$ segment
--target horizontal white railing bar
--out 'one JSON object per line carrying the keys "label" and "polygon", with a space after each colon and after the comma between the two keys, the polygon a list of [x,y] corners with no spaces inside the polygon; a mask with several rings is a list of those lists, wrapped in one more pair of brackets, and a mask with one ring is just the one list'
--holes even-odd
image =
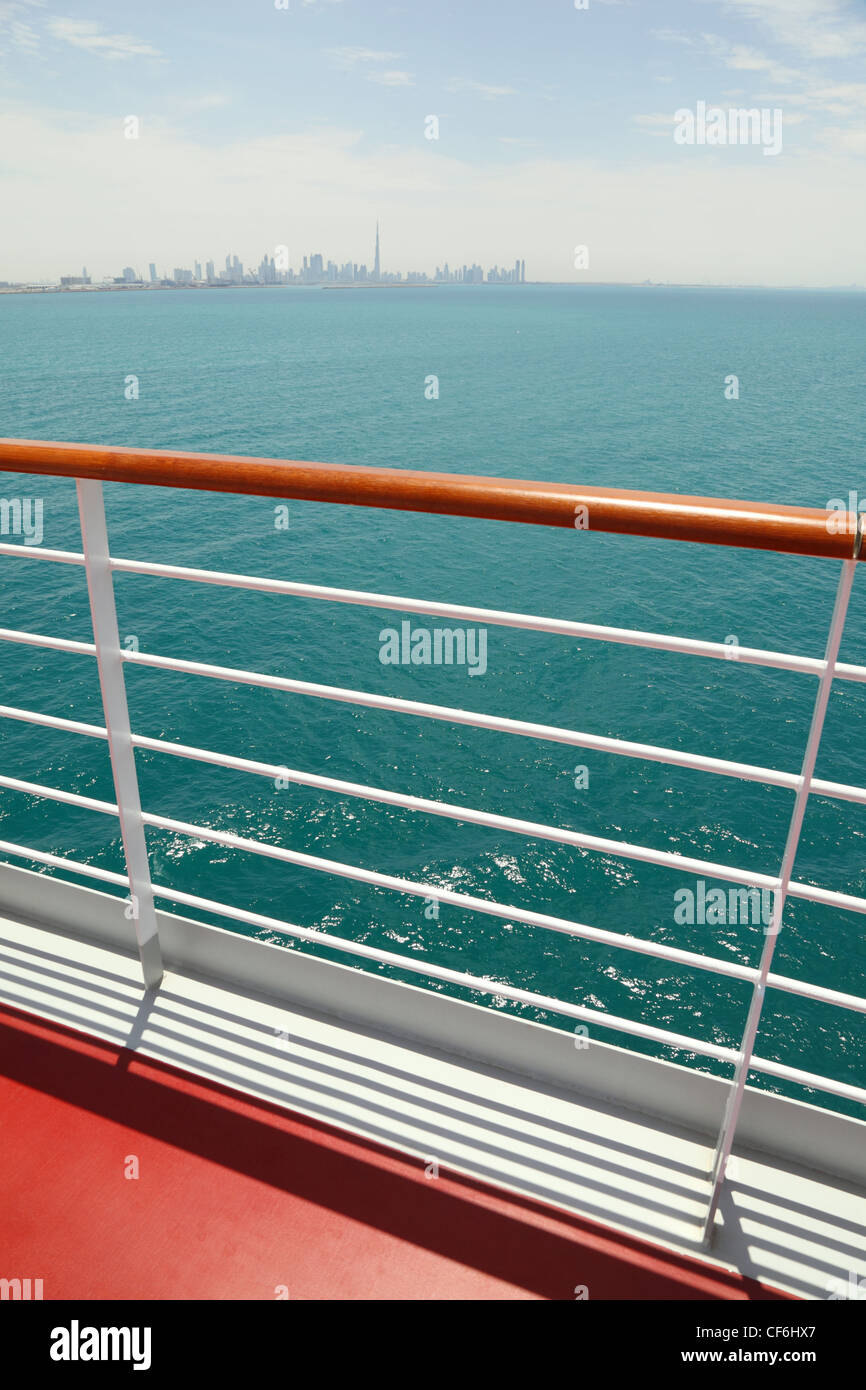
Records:
{"label": "horizontal white railing bar", "polygon": [[[292,850],[205,827],[191,824],[144,812],[143,819],[145,824],[271,858],[392,890],[435,899],[468,910],[473,910],[576,937],[724,975],[749,981],[755,978],[755,969],[732,961],[727,961],[550,915],[504,905],[436,886],[423,884]],[[114,815],[118,814],[117,805],[1,775],[0,786]]]}
{"label": "horizontal white railing bar", "polygon": [[[294,693],[497,731],[522,735],[589,749],[716,773],[797,790],[799,775],[629,741],[565,730],[560,728],[358,691],[181,659],[125,650],[121,654],[124,660],[149,667]],[[0,640],[96,655],[93,644],[0,628]]]}
{"label": "horizontal white railing bar", "polygon": [[[796,774],[643,744],[461,710],[241,670],[124,650],[121,654],[124,660],[156,668],[253,685],[412,715],[557,742],[621,756],[627,756],[797,790],[801,777]],[[94,644],[16,630],[0,628],[0,640],[95,656]],[[812,785],[813,794],[866,804],[866,788],[814,778]],[[34,716],[32,722],[48,722]]]}
{"label": "horizontal white railing bar", "polygon": [[145,812],[142,817],[146,825],[218,844],[372,886],[434,900],[468,911],[474,911],[581,939],[585,939],[708,970],[713,973],[751,981],[755,978],[755,971],[750,967],[608,931],[552,915],[502,904],[435,885],[402,878],[249,838]]}
{"label": "horizontal white railing bar", "polygon": [[[111,557],[110,564],[112,571],[177,579],[201,583],[383,609],[547,633],[740,662],[819,676],[826,666],[823,659],[703,640],[527,614],[320,585]],[[0,554],[19,555],[83,566],[83,554],[3,543]],[[838,664],[835,676],[866,683],[866,665]]]}
{"label": "horizontal white railing bar", "polygon": [[108,740],[106,727],[91,724],[11,706],[0,705],[0,718],[7,718],[40,726]]}
{"label": "horizontal white railing bar", "polygon": [[645,744],[454,708],[232,668],[135,651],[123,650],[123,660],[138,665],[292,693],[495,731],[536,738],[597,751],[704,771],[796,790],[801,779],[797,774]]}
{"label": "horizontal white railing bar", "polygon": [[[461,806],[453,805],[283,767],[133,734],[133,745],[147,751],[161,752],[274,778],[280,776],[302,785],[373,800],[400,807],[568,844],[584,849],[759,888],[774,890],[780,881],[770,875],[625,842],[596,837],[535,822],[529,822]],[[9,706],[0,706],[0,716],[66,731],[107,739],[105,728]],[[866,898],[792,881],[789,885],[789,896],[862,913],[866,912]],[[15,782],[14,789],[48,795],[52,793],[36,784]],[[63,793],[65,800],[76,801],[79,794]],[[96,809],[108,809],[107,803],[97,803]],[[0,786],[13,783],[0,779]]]}
{"label": "horizontal white railing bar", "polygon": [[813,886],[809,884],[792,882],[789,886],[789,895],[820,904],[863,913],[866,912],[866,898]]}
{"label": "horizontal white railing bar", "polygon": [[[591,851],[603,853],[760,888],[774,889],[780,881],[770,875],[647,847],[505,816],[468,807],[441,802],[249,759],[133,734],[131,743],[144,751],[164,753],[273,779],[280,777],[304,786],[375,801],[389,805],[570,845]],[[51,728],[107,739],[106,728],[9,706],[0,706],[0,716]]]}
{"label": "horizontal white railing bar", "polygon": [[80,793],[69,792],[39,784],[6,776],[0,774],[0,787],[68,804],[77,805],[83,808],[117,816],[119,812],[116,804],[91,798]]}
{"label": "horizontal white railing bar", "polygon": [[[460,983],[475,977],[437,967],[428,967],[399,955],[364,946],[310,928],[292,927],[273,918],[230,907],[175,889],[153,885],[153,891],[157,896],[231,917],[249,924],[276,930],[407,969]],[[128,888],[127,876],[98,867],[6,841],[0,841],[0,852]],[[767,983],[773,987],[845,1007],[866,1011],[866,1000],[817,987],[771,974]],[[866,1091],[862,1097],[850,1093],[856,1090],[815,1075],[753,1057],[753,1066],[757,1069],[819,1089],[826,1089],[853,1099],[866,1098]],[[509,987],[482,982],[476,987],[498,995]],[[565,1005],[558,1001],[547,1001],[569,1015],[577,1006]],[[527,991],[518,991],[508,995],[528,1003]],[[615,1027],[609,1017],[598,1011],[583,1011],[608,1020],[608,1024]],[[622,1031],[632,1031],[641,1025],[630,1025]],[[721,1049],[716,1049],[707,1055],[717,1056]],[[737,1054],[731,1053],[729,1060],[734,1060]]]}
{"label": "horizontal white railing bar", "polygon": [[16,544],[6,543],[0,543],[0,555],[39,559],[60,563],[84,566],[85,562],[84,554],[78,552],[71,552],[46,548],[41,546],[31,546],[21,543]]}
{"label": "horizontal white railing bar", "polygon": [[153,884],[154,894],[160,897],[323,946],[501,998],[507,999],[622,1032],[725,1062],[734,1062],[738,1054],[732,1049],[604,1013],[600,1010],[570,1004],[564,1001],[429,963],[341,938],[319,930],[288,924],[263,915],[231,907],[191,894]]}
{"label": "horizontal white railing bar", "polygon": [[[468,807],[441,802],[249,759],[133,734],[132,745],[145,751],[164,753],[273,779],[280,777],[304,786],[375,801],[389,805],[570,845],[594,851],[761,888],[774,889],[780,880],[769,875],[629,843],[590,835],[544,824],[522,820]],[[106,728],[8,706],[0,706],[0,716],[57,729],[107,739]]]}
{"label": "horizontal white railing bar", "polygon": [[[721,1061],[733,1063],[737,1055],[734,1050],[676,1033],[542,995],[429,963],[423,963],[405,956],[341,938],[319,930],[292,925],[263,915],[231,907],[176,889],[153,884],[154,895],[177,903],[194,907],[336,950],[482,992],[558,1013]],[[6,842],[0,842],[0,849],[15,855],[128,887],[128,880],[125,876]]]}
{"label": "horizontal white railing bar", "polygon": [[96,649],[93,643],[32,633],[16,629],[0,628],[0,640],[50,649],[68,651],[79,654],[96,655]]}
{"label": "horizontal white railing bar", "polygon": [[[111,568],[119,572],[169,578],[276,594],[453,619],[462,622],[513,628],[730,660],[820,675],[825,664],[822,659],[744,647],[733,648],[726,644],[569,620],[357,590],[117,558],[112,557]],[[866,667],[861,667],[862,674],[854,678],[866,680]]]}
{"label": "horizontal white railing bar", "polygon": [[[579,848],[726,880],[771,889],[778,885],[779,880],[768,875],[617,840],[608,839],[545,824],[510,817],[465,806],[442,802],[266,763],[133,734],[133,745],[141,750],[165,753],[274,779],[278,777],[307,787],[370,800],[397,807],[569,845]],[[5,708],[0,706],[0,717]]]}
{"label": "horizontal white railing bar", "polygon": [[750,1069],[781,1079],[799,1084],[860,1103],[866,1103],[866,1089],[840,1082],[758,1057],[753,1054],[750,1061]]}
{"label": "horizontal white railing bar", "polygon": [[770,973],[767,978],[767,986],[782,991],[834,1006],[846,1008],[856,1012],[866,1013],[866,998],[811,984],[807,984],[795,979]]}
{"label": "horizontal white railing bar", "polygon": [[837,799],[866,804],[866,788],[818,779],[811,779],[811,795],[818,795],[832,799]]}
{"label": "horizontal white railing bar", "polygon": [[[753,981],[756,977],[755,969],[738,963],[690,952],[542,913],[502,904],[431,884],[424,884],[333,860],[239,836],[233,832],[221,831],[145,812],[143,816],[145,824],[244,851],[390,890],[433,899],[463,909],[543,928],[581,939],[590,940],[662,959],[668,959],[730,977]],[[866,1011],[866,1001],[850,995],[833,996],[834,992],[780,976],[774,978],[775,987],[809,998]]]}
{"label": "horizontal white railing bar", "polygon": [[0,852],[14,856],[29,859],[45,865],[58,868],[87,877],[118,885],[128,892],[129,882],[127,876],[79,861],[71,860],[43,851],[37,850],[6,841],[0,841]]}
{"label": "horizontal white railing bar", "polygon": [[[738,1053],[732,1049],[687,1039],[679,1035],[605,1014],[601,1011],[573,1005],[506,985],[498,984],[460,972],[406,958],[401,955],[349,941],[318,930],[288,924],[264,915],[232,907],[198,896],[154,884],[155,895],[252,925],[316,943],[334,949],[490,994],[539,1007],[571,1017],[674,1046],[684,1046],[689,1050],[723,1061],[736,1061]],[[866,1091],[810,1073],[752,1056],[752,1065],[757,1070],[850,1099],[866,1101]]]}

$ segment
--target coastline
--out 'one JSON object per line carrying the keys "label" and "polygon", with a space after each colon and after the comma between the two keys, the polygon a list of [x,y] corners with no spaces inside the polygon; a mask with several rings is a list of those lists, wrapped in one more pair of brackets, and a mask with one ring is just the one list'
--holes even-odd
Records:
{"label": "coastline", "polygon": [[[210,284],[118,284],[69,287],[56,285],[0,287],[0,295],[41,295],[50,294],[79,295],[109,293],[144,293],[188,291],[277,290],[394,290],[441,289],[445,282],[433,281],[415,283],[406,281],[393,283],[382,282],[297,284],[232,283]],[[841,293],[866,293],[866,285],[784,285],[664,282],[583,281],[524,281],[519,285],[479,282],[469,286],[448,283],[447,288],[493,290],[500,289],[511,290],[528,287],[572,288],[578,290],[592,288],[675,290],[709,290]]]}

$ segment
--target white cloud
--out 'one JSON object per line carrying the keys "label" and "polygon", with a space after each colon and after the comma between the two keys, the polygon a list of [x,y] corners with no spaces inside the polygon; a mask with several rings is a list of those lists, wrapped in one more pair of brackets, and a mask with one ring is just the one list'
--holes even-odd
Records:
{"label": "white cloud", "polygon": [[503,96],[518,95],[517,90],[509,86],[487,84],[467,79],[457,78],[451,78],[447,85],[447,90],[453,93],[464,91],[473,91],[478,93],[486,100],[494,100]]}
{"label": "white cloud", "polygon": [[674,43],[698,49],[705,54],[716,57],[727,67],[734,70],[766,73],[773,80],[782,83],[793,82],[804,75],[798,70],[791,68],[745,44],[733,44],[719,35],[708,33],[689,35],[670,29],[653,31],[653,37],[663,42]]}
{"label": "white cloud", "polygon": [[821,133],[821,140],[827,147],[835,151],[857,155],[866,156],[866,128],[862,127],[857,129],[838,127],[825,128]]}
{"label": "white cloud", "polygon": [[675,117],[673,113],[636,114],[633,119],[636,124],[643,127],[662,127],[669,128],[673,126],[675,121]]}
{"label": "white cloud", "polygon": [[327,55],[343,67],[351,67],[360,63],[379,62],[393,62],[403,56],[397,52],[375,50],[359,46],[344,46],[326,50]]}
{"label": "white cloud", "polygon": [[222,108],[230,104],[231,99],[227,93],[216,91],[208,93],[203,93],[197,96],[191,96],[184,98],[182,105],[183,109],[194,112],[203,111]]}
{"label": "white cloud", "polygon": [[11,3],[0,3],[0,55],[4,52],[7,46],[18,51],[32,52],[39,48],[39,37],[36,31],[20,17],[30,13],[33,8],[39,8],[42,0],[11,0]]}
{"label": "white cloud", "polygon": [[60,18],[48,21],[48,29],[52,36],[91,53],[109,59],[123,59],[133,56],[162,57],[160,51],[148,43],[131,35],[121,34],[107,34],[103,32],[103,26],[95,21]]}
{"label": "white cloud", "polygon": [[676,30],[668,28],[650,31],[652,37],[662,42],[667,42],[674,43],[686,46],[693,46],[697,41],[695,38]]}
{"label": "white cloud", "polygon": [[759,93],[756,100],[779,101],[784,100],[786,107],[795,106],[805,107],[813,111],[823,111],[831,115],[856,119],[861,123],[866,112],[866,83],[826,83],[815,82],[807,84],[799,93],[786,93],[782,96],[776,93]]}
{"label": "white cloud", "polygon": [[[827,61],[811,61],[805,70],[792,68],[745,44],[733,44],[718,35],[703,33],[692,37],[670,29],[656,32],[656,37],[665,41],[686,44],[716,58],[728,69],[744,74],[756,74],[778,84],[779,90],[739,89],[735,94],[749,101],[782,106],[790,123],[797,123],[789,108],[801,107],[839,117],[862,121],[866,84],[844,81],[833,82],[825,76]],[[848,17],[846,32],[848,44],[858,42],[857,35],[862,26],[864,49],[866,46],[866,22],[861,26],[852,21],[845,0],[791,0],[791,10],[783,9],[789,20],[793,17],[800,23],[810,16],[820,30],[820,19]],[[783,8],[773,0],[724,0],[728,6],[756,16],[759,12],[775,24]],[[826,39],[814,38],[812,58],[817,50],[828,46]],[[859,150],[860,144],[856,137],[845,144],[850,151]],[[797,33],[786,20],[786,33]]]}
{"label": "white cloud", "polygon": [[366,74],[367,80],[387,87],[398,87],[415,86],[413,74],[403,70],[384,70],[379,72],[370,72]]}
{"label": "white cloud", "polygon": [[776,41],[812,59],[850,58],[866,51],[866,20],[860,0],[722,0],[725,7],[739,18],[745,18],[765,27]]}
{"label": "white cloud", "polygon": [[361,46],[343,46],[326,50],[327,55],[342,69],[349,70],[361,69],[366,80],[387,87],[407,87],[416,85],[413,74],[405,70],[390,68],[370,70],[370,64],[390,63],[404,56],[399,52],[376,50]]}
{"label": "white cloud", "polygon": [[773,59],[745,45],[733,45],[723,53],[723,60],[726,67],[734,70],[766,73],[773,81],[784,84],[793,82],[802,77],[802,73],[795,69],[784,66]]}

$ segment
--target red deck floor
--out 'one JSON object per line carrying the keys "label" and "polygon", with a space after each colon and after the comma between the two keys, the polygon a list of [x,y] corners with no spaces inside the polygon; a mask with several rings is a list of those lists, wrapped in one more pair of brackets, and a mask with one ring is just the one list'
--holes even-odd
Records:
{"label": "red deck floor", "polygon": [[[283,1285],[292,1299],[574,1299],[576,1286],[587,1286],[589,1299],[761,1299],[785,1296],[581,1219],[445,1172],[429,1180],[417,1161],[17,1011],[0,1007],[0,1278],[42,1278],[45,1299],[274,1299]],[[123,1176],[130,1155],[138,1158],[138,1179]]]}

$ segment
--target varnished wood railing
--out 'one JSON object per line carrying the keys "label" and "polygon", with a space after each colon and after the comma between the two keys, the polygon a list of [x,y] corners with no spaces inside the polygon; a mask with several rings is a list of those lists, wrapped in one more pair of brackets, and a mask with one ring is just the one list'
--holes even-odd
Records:
{"label": "varnished wood railing", "polygon": [[453,473],[435,473],[373,467],[2,438],[0,442],[0,468],[16,472],[184,488],[482,518],[847,559],[860,558],[860,527],[857,513],[783,505]]}

